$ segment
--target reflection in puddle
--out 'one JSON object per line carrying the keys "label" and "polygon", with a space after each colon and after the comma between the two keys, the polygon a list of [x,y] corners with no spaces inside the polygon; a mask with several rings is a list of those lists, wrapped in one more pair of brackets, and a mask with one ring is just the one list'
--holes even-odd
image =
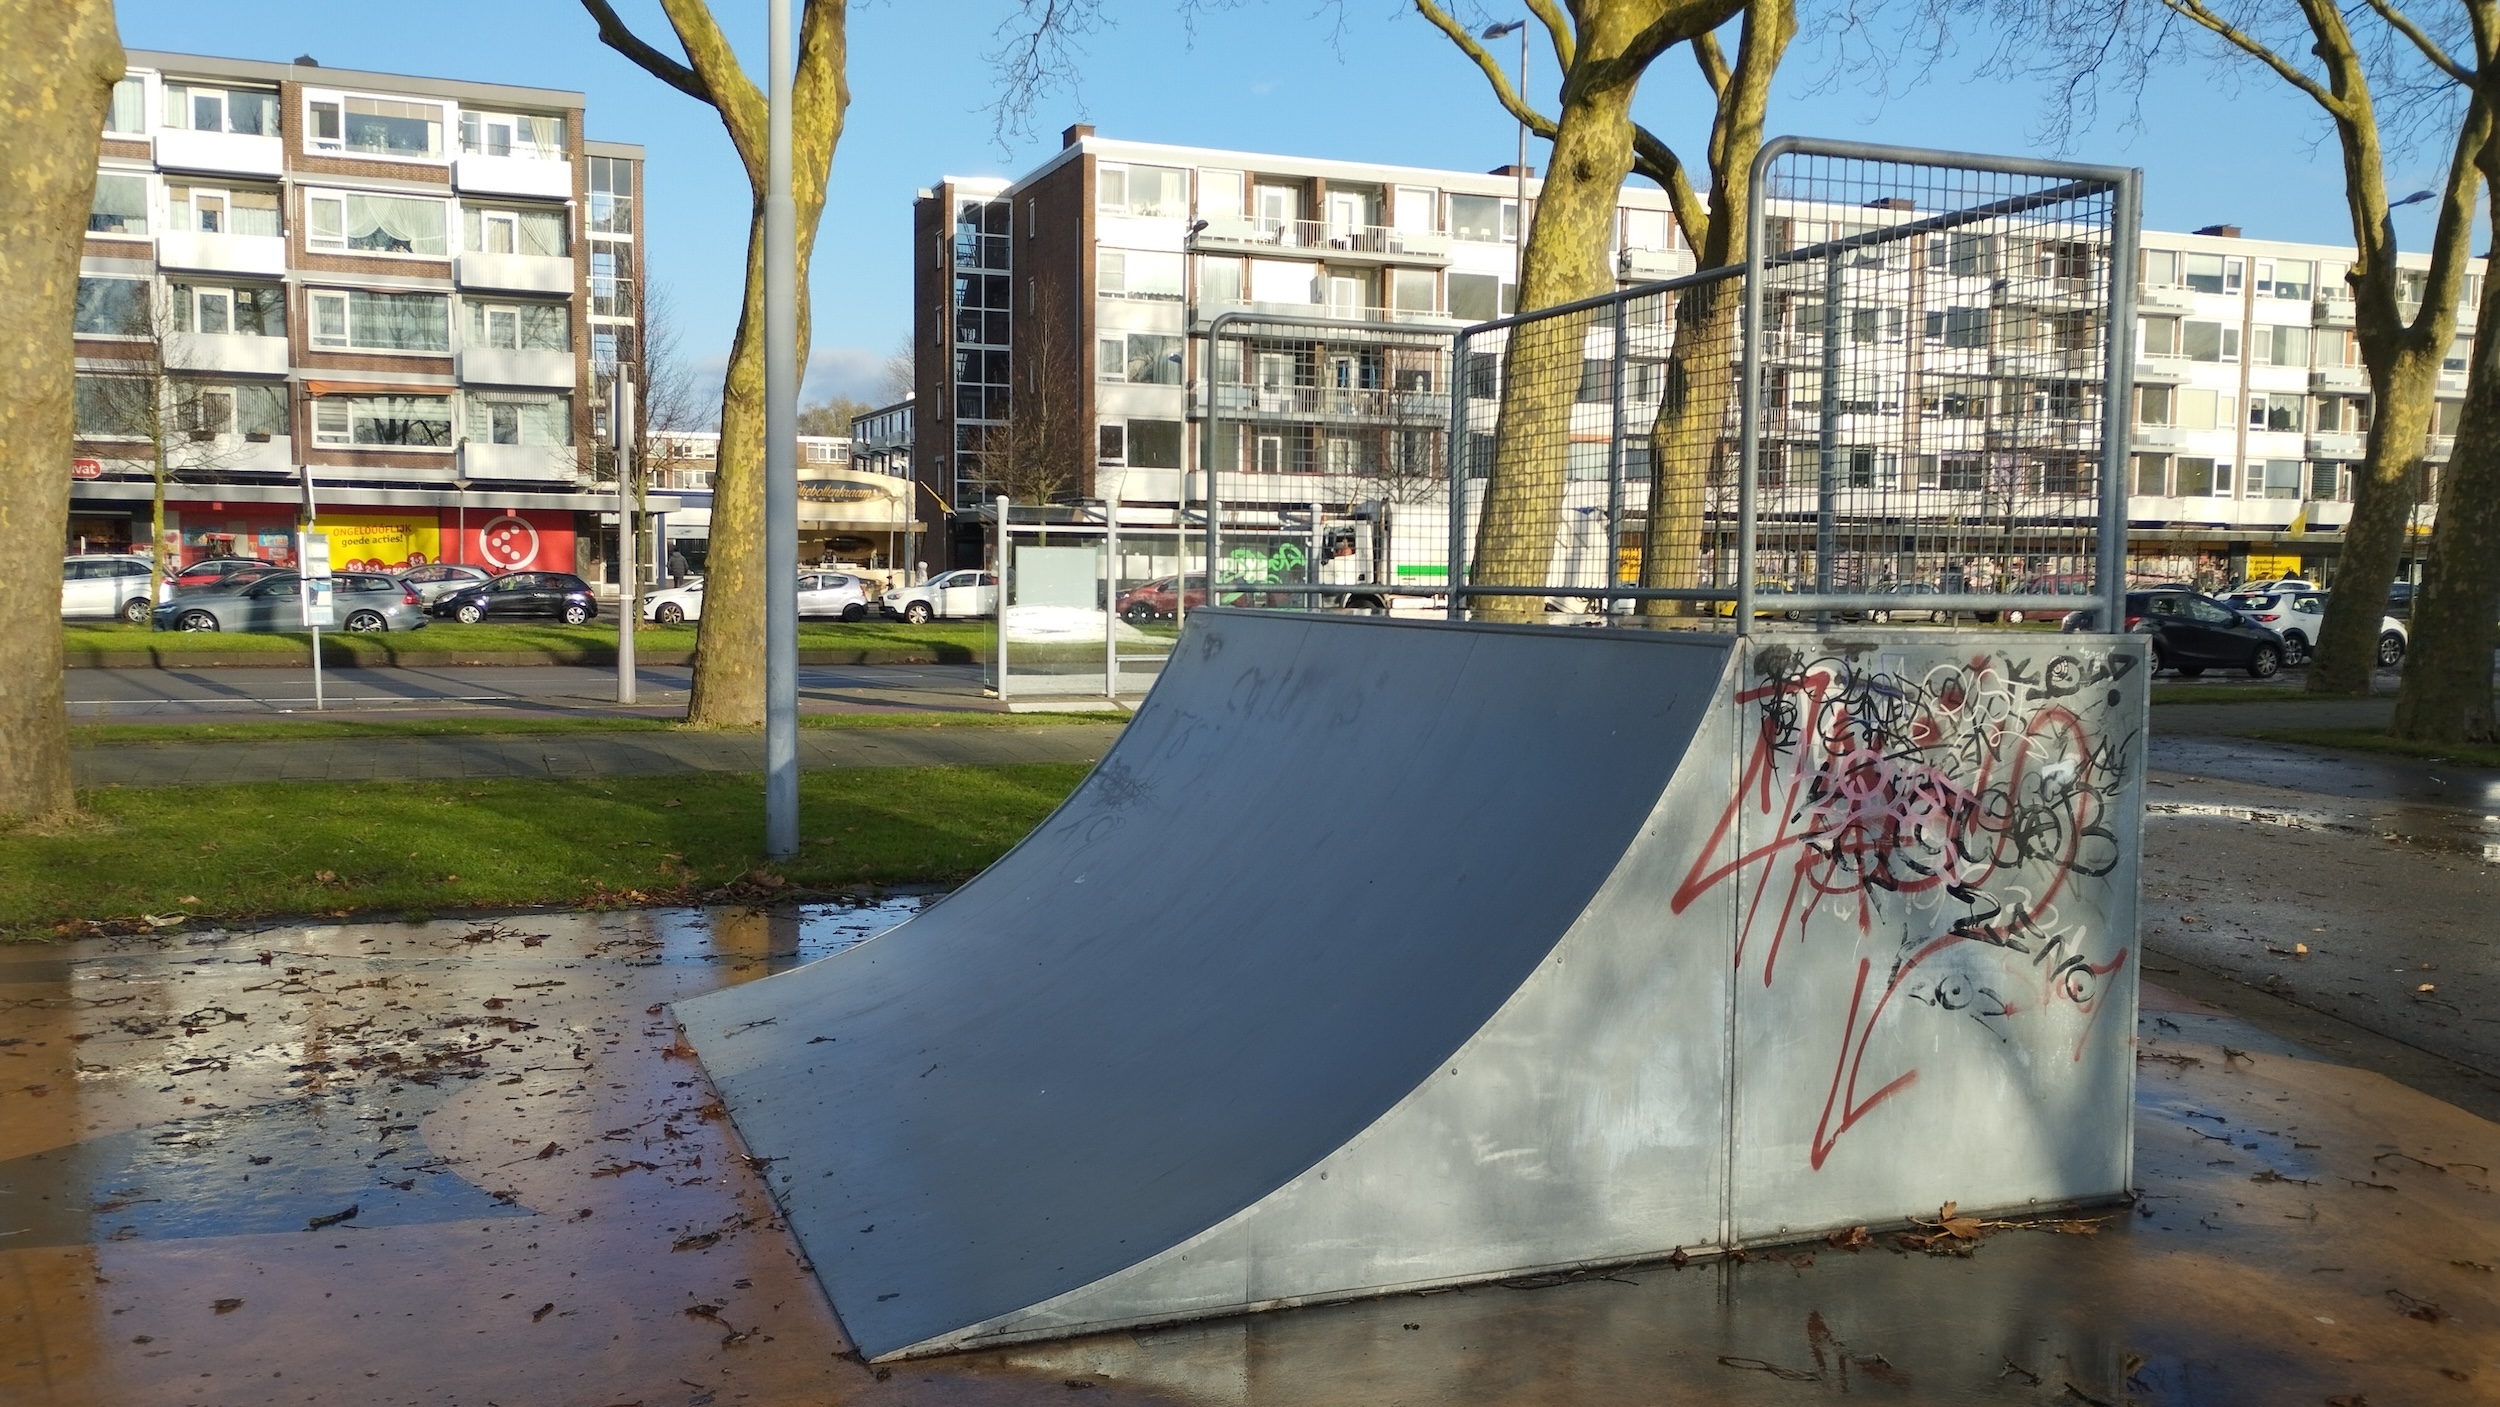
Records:
{"label": "reflection in puddle", "polygon": [[2494,828],[2493,819],[2422,807],[2400,807],[2350,813],[2341,818],[2313,809],[2188,802],[2147,802],[2147,818],[2220,819],[2300,831],[2319,831],[2371,836],[2403,846],[2474,857],[2487,863],[2500,864],[2500,842],[2487,837]]}

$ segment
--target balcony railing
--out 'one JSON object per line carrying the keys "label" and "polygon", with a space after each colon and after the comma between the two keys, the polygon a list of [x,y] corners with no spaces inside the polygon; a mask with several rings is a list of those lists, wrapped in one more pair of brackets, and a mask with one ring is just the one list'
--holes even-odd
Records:
{"label": "balcony railing", "polygon": [[1260,220],[1235,217],[1216,217],[1196,235],[1197,246],[1256,251],[1289,250],[1335,255],[1354,255],[1414,262],[1447,262],[1450,242],[1445,235],[1370,225],[1352,225],[1310,220]]}
{"label": "balcony railing", "polygon": [[1303,319],[1324,318],[1363,322],[1442,324],[1455,320],[1456,315],[1439,311],[1381,307],[1373,305],[1296,302],[1263,302],[1228,300],[1201,300],[1196,306],[1197,327],[1202,330],[1217,317],[1227,313]]}
{"label": "balcony railing", "polygon": [[1299,418],[1334,418],[1412,424],[1418,427],[1446,426],[1449,414],[1448,395],[1434,392],[1304,386],[1271,387],[1218,384],[1212,388],[1217,409],[1227,415]]}
{"label": "balcony railing", "polygon": [[2309,386],[2313,391],[2355,394],[2367,394],[2371,388],[2366,368],[2358,366],[2330,365],[2312,369]]}

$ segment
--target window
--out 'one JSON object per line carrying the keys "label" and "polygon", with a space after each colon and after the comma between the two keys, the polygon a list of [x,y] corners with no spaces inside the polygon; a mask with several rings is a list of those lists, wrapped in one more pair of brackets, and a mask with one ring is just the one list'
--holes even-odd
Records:
{"label": "window", "polygon": [[2132,486],[2134,495],[2155,497],[2167,496],[2170,457],[2165,455],[2139,455],[2133,456]]}
{"label": "window", "polygon": [[1621,246],[1627,249],[1650,251],[1670,249],[1668,217],[1664,211],[1626,209],[1621,212]]}
{"label": "window", "polygon": [[562,258],[567,254],[565,219],[562,211],[538,209],[491,209],[471,207],[462,209],[463,248],[470,252]]}
{"label": "window", "polygon": [[465,395],[468,440],[484,444],[534,446],[569,446],[572,442],[571,397],[562,395],[526,397],[487,396],[472,392]]}
{"label": "window", "polygon": [[83,438],[145,439],[150,410],[148,378],[78,374],[73,381],[74,433]]}
{"label": "window", "polygon": [[175,331],[281,337],[285,335],[285,301],[279,288],[242,286],[213,287],[177,283],[171,287],[172,320]]}
{"label": "window", "polygon": [[1396,188],[1392,197],[1392,226],[1400,232],[1429,234],[1438,231],[1439,192],[1431,188],[1403,186]]}
{"label": "window", "polygon": [[218,189],[171,183],[167,187],[170,229],[274,238],[281,234],[278,193],[274,190]]}
{"label": "window", "polygon": [[1997,272],[1997,236],[1982,234],[1942,234],[1929,238],[1929,269],[1961,277],[1991,277]]}
{"label": "window", "polygon": [[2342,478],[2342,467],[2336,463],[2320,462],[2313,466],[2309,496],[2313,499],[2324,501],[2341,501],[2344,497]]}
{"label": "window", "polygon": [[596,233],[632,234],[634,227],[634,197],[631,187],[634,162],[621,158],[593,156],[587,158],[587,174],[590,197],[588,214],[589,228]]}
{"label": "window", "polygon": [[126,77],[117,81],[113,90],[104,130],[108,133],[132,135],[145,133],[143,80],[135,77]]}
{"label": "window", "polygon": [[436,161],[443,155],[443,109],[437,104],[365,97],[312,96],[308,104],[310,145],[314,151]]}
{"label": "window", "polygon": [[1179,420],[1132,420],[1126,423],[1128,462],[1132,467],[1177,469],[1182,467],[1183,425]]}
{"label": "window", "polygon": [[2455,435],[2461,422],[2463,405],[2462,401],[2440,400],[2435,402],[2433,434],[2445,437]]}
{"label": "window", "polygon": [[1977,455],[1921,455],[1918,462],[1919,488],[1949,492],[1980,492],[1985,486],[1985,462]]}
{"label": "window", "polygon": [[1930,417],[1948,419],[1982,419],[1988,414],[1989,384],[1986,380],[1966,379],[1936,379],[1922,381],[1922,410]]}
{"label": "window", "polygon": [[1098,458],[1102,463],[1117,464],[1125,461],[1125,426],[1107,423],[1098,427]]}
{"label": "window", "polygon": [[307,223],[306,244],[310,249],[440,257],[448,256],[446,210],[443,201],[427,198],[310,192],[305,195]]}
{"label": "window", "polygon": [[2176,251],[2147,250],[2141,255],[2144,272],[2143,284],[2148,287],[2174,287],[2180,285],[2180,256]]}
{"label": "window", "polygon": [[2269,499],[2298,499],[2302,497],[2302,460],[2269,460],[2260,465],[2250,465],[2251,491]]}
{"label": "window", "polygon": [[617,241],[594,241],[591,248],[590,271],[591,311],[598,316],[631,318],[637,315],[634,281],[634,254],[632,245]]}
{"label": "window", "polygon": [[2251,330],[2252,360],[2255,364],[2303,368],[2309,365],[2309,329],[2305,326],[2290,325],[2274,326],[2258,325]]}
{"label": "window", "polygon": [[174,417],[176,429],[197,434],[219,435],[238,434],[257,439],[284,437],[291,433],[287,420],[285,388],[277,384],[188,385],[175,392]]}
{"label": "window", "polygon": [[2183,322],[2181,344],[2187,357],[2202,362],[2237,362],[2240,350],[2240,328],[2226,324],[2191,320]]}
{"label": "window", "polygon": [[561,161],[566,155],[564,118],[560,116],[522,115],[463,111],[460,118],[461,150],[465,154]]}
{"label": "window", "polygon": [[320,398],[313,403],[314,443],[327,446],[370,446],[396,448],[447,449],[452,446],[452,416],[448,397],[332,397]]}
{"label": "window", "polygon": [[[2217,465],[2213,458],[2182,456],[2177,459],[2177,484],[2175,492],[2180,496],[2209,496],[2214,493],[2217,480]],[[2220,478],[2224,491],[2227,495],[2228,472],[2225,465]]]}
{"label": "window", "polygon": [[1108,249],[1097,251],[1098,292],[1102,296],[1134,299],[1180,301],[1183,296],[1183,258],[1177,253]]}
{"label": "window", "polygon": [[277,93],[168,83],[163,87],[165,128],[269,136],[279,136]]}
{"label": "window", "polygon": [[2441,364],[2441,372],[2462,375],[2468,371],[2470,363],[2471,341],[2461,338],[2452,342]]}
{"label": "window", "polygon": [[1182,339],[1171,335],[1133,334],[1106,336],[1098,340],[1097,377],[1101,381],[1137,384],[1177,385],[1181,382]]}
{"label": "window", "polygon": [[2173,388],[2157,386],[2144,386],[2139,388],[2138,424],[2152,426],[2168,426],[2174,423],[2176,397]]}
{"label": "window", "polygon": [[1149,217],[1180,217],[1187,213],[1187,172],[1177,168],[1104,164],[1097,169],[1098,208],[1104,212]]}
{"label": "window", "polygon": [[2259,261],[2256,290],[2259,295],[2306,301],[2311,298],[2314,290],[2313,275],[2314,265],[2309,261],[2276,261]]}
{"label": "window", "polygon": [[149,286],[146,280],[81,276],[75,294],[74,333],[81,335],[120,336],[146,336],[150,330]]}
{"label": "window", "polygon": [[962,200],[958,203],[954,229],[954,266],[960,269],[985,269],[1008,270],[1011,266],[1010,226],[1012,218],[1012,203],[1007,201]]}
{"label": "window", "polygon": [[1202,301],[1212,303],[1237,303],[1243,301],[1243,262],[1236,259],[1202,257],[1199,264],[1199,296]]}
{"label": "window", "polygon": [[2252,393],[2248,399],[2248,421],[2250,430],[2299,433],[2303,428],[2305,397],[2297,393]]}
{"label": "window", "polygon": [[1961,306],[1925,313],[1925,339],[1948,347],[1981,348],[1988,344],[1989,309]]}
{"label": "window", "polygon": [[148,235],[148,181],[144,175],[108,172],[98,174],[87,230],[91,233],[112,235],[143,236]]}
{"label": "window", "polygon": [[2238,293],[2242,288],[2244,260],[2215,254],[2188,253],[2182,256],[2184,286],[2192,291],[2211,294]]}
{"label": "window", "polygon": [[2175,424],[2184,429],[2207,430],[2232,428],[2236,411],[2236,397],[2232,394],[2197,388],[2180,388],[2175,393]]}
{"label": "window", "polygon": [[1469,195],[1452,195],[1450,202],[1452,235],[1455,239],[1479,242],[1504,242],[1517,238],[1518,206],[1516,201],[1489,196]]}
{"label": "window", "polygon": [[1241,218],[1244,213],[1244,174],[1238,171],[1202,170],[1198,174],[1198,213],[1209,220]]}
{"label": "window", "polygon": [[2179,355],[2181,346],[2180,339],[2179,318],[2148,317],[2141,320],[2139,355],[2147,357],[2167,357]]}
{"label": "window", "polygon": [[1500,316],[1505,284],[1497,275],[1452,272],[1448,276],[1448,310],[1451,317],[1472,323],[1492,321]]}
{"label": "window", "polygon": [[449,351],[449,298],[436,294],[390,294],[360,290],[314,290],[307,294],[312,319],[311,342],[315,348],[426,352]]}
{"label": "window", "polygon": [[1391,272],[1391,306],[1396,311],[1429,314],[1435,311],[1436,278],[1430,270],[1400,268]]}
{"label": "window", "polygon": [[485,303],[465,299],[468,314],[465,345],[512,350],[570,351],[572,347],[568,306],[560,303]]}

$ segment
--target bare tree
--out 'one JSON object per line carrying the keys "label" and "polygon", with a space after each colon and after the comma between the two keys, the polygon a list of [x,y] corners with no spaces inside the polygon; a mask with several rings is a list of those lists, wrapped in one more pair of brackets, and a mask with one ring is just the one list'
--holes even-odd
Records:
{"label": "bare tree", "polygon": [[1005,422],[989,431],[985,459],[989,491],[1026,504],[1050,503],[1074,491],[1083,481],[1090,428],[1077,420],[1082,365],[1070,341],[1073,333],[1052,337],[1048,329],[1074,329],[1077,321],[1064,316],[1067,299],[1062,281],[1044,276],[1036,292],[1043,311],[1020,321],[1027,334],[1017,351],[1018,382],[1011,387]]}
{"label": "bare tree", "polygon": [[887,404],[893,404],[914,396],[916,389],[916,371],[913,340],[907,333],[883,362],[879,388]]}
{"label": "bare tree", "polygon": [[0,61],[0,112],[10,113],[11,139],[0,147],[0,364],[9,367],[8,391],[0,397],[0,552],[15,568],[0,575],[0,650],[11,666],[0,674],[0,820],[40,819],[74,807],[59,627],[60,557],[68,516],[75,354],[72,334],[77,273],[96,180],[98,151],[114,85],[125,69],[108,0],[0,0],[0,54],[17,56]]}

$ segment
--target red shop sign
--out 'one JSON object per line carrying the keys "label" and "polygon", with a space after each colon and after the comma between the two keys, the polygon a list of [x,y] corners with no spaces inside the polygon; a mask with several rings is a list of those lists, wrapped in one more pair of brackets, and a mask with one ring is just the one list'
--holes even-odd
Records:
{"label": "red shop sign", "polygon": [[102,463],[98,460],[87,458],[75,458],[71,465],[71,476],[73,480],[82,481],[96,480],[101,478],[104,472]]}

